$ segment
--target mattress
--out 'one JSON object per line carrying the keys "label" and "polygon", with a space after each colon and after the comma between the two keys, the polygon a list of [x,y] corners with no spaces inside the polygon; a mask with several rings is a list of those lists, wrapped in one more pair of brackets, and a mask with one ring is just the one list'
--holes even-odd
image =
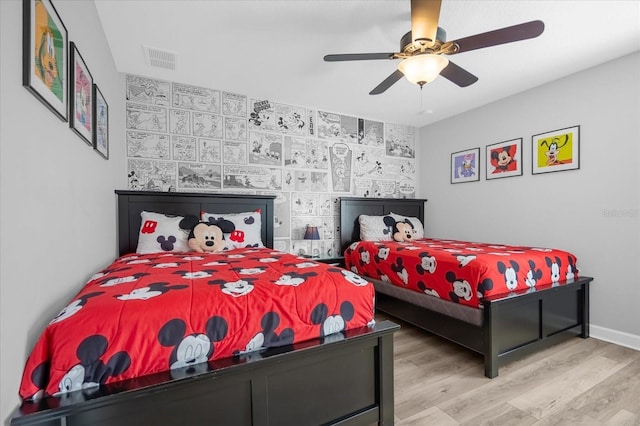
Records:
{"label": "mattress", "polygon": [[207,370],[200,367],[208,361],[229,357],[240,357],[314,338],[333,339],[345,330],[374,325],[374,290],[372,284],[349,271],[266,248],[243,248],[212,254],[181,252],[124,255],[94,275],[70,302],[49,324],[42,333],[26,362],[19,393],[23,399],[35,399],[51,395],[58,395],[169,370],[178,378]]}
{"label": "mattress", "polygon": [[478,309],[483,298],[496,298],[526,291],[535,291],[539,288],[557,285],[561,282],[571,282],[577,278],[577,258],[573,253],[557,249],[427,238],[408,242],[382,241],[361,241],[351,244],[345,251],[345,264],[350,270],[362,276],[387,282],[395,286]]}

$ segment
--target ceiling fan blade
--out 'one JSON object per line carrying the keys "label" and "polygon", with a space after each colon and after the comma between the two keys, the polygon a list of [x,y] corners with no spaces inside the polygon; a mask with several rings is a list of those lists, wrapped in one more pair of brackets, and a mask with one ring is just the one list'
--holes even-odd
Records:
{"label": "ceiling fan blade", "polygon": [[396,70],[395,72],[390,75],[369,93],[371,95],[375,95],[380,94],[386,91],[390,87],[404,76],[404,74],[400,70]]}
{"label": "ceiling fan blade", "polygon": [[449,60],[449,64],[440,72],[440,76],[444,77],[460,87],[466,87],[474,83],[479,79],[477,77]]}
{"label": "ceiling fan blade", "polygon": [[537,20],[478,34],[449,42],[458,45],[458,50],[454,53],[459,53],[492,46],[538,37],[544,30],[544,22]]}
{"label": "ceiling fan blade", "polygon": [[411,0],[411,30],[413,43],[422,42],[426,47],[430,47],[436,39],[441,4],[441,0]]}
{"label": "ceiling fan blade", "polygon": [[343,61],[369,60],[390,59],[394,59],[395,53],[357,53],[353,54],[330,54],[324,56],[324,60],[328,62]]}

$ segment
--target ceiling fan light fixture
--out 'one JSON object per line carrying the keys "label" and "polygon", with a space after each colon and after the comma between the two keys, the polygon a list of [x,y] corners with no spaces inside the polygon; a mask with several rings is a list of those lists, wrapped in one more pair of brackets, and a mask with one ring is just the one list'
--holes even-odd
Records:
{"label": "ceiling fan light fixture", "polygon": [[422,86],[431,82],[432,82],[449,63],[449,61],[445,56],[425,53],[409,57],[403,60],[399,63],[398,68],[410,82]]}

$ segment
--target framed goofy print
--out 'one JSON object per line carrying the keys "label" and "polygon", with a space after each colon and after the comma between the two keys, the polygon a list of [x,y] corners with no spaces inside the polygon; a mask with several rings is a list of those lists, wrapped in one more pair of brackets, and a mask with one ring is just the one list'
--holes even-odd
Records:
{"label": "framed goofy print", "polygon": [[580,126],[575,126],[532,136],[532,174],[536,174],[568,170],[579,169],[579,130]]}
{"label": "framed goofy print", "polygon": [[67,77],[68,33],[56,10],[50,0],[23,0],[23,86],[33,94],[58,117],[63,121],[67,122],[68,110],[68,82]]}
{"label": "framed goofy print", "polygon": [[522,138],[518,138],[486,146],[486,173],[485,177],[487,180],[522,175]]}
{"label": "framed goofy print", "polygon": [[478,169],[480,153],[480,147],[458,152],[451,154],[451,184],[475,181],[479,181],[479,167]]}
{"label": "framed goofy print", "polygon": [[74,42],[70,42],[70,57],[69,76],[70,86],[69,97],[70,101],[69,118],[69,125],[73,131],[77,133],[88,145],[93,146],[93,121],[92,117],[93,111],[93,79],[87,67]]}

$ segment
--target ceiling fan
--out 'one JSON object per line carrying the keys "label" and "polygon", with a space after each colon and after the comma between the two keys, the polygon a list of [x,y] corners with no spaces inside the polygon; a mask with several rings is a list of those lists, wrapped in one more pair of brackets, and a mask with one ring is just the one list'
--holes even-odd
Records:
{"label": "ceiling fan", "polygon": [[368,94],[372,95],[381,94],[404,76],[410,81],[422,87],[440,75],[461,87],[469,86],[477,81],[477,77],[449,60],[444,55],[451,55],[488,47],[538,37],[544,30],[544,22],[536,20],[446,42],[446,32],[438,26],[441,4],[441,0],[411,0],[411,30],[402,37],[400,43],[400,52],[378,53],[329,54],[323,57],[326,62],[365,60],[394,59],[402,59],[397,69]]}

